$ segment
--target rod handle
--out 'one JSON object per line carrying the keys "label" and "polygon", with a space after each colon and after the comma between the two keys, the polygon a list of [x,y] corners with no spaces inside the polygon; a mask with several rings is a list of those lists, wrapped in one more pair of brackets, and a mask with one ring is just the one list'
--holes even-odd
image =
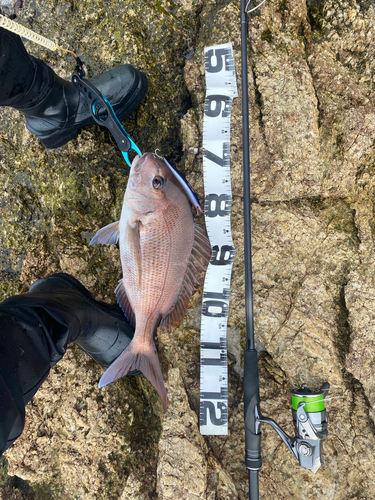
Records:
{"label": "rod handle", "polygon": [[248,469],[253,470],[258,470],[262,467],[261,450],[261,433],[259,432],[260,416],[259,403],[260,405],[259,386],[258,357],[256,350],[245,350],[244,355],[244,408],[245,430],[245,464]]}

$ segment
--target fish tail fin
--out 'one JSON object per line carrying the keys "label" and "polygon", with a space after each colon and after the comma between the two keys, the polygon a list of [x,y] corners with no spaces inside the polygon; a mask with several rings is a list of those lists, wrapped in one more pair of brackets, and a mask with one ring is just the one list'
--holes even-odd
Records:
{"label": "fish tail fin", "polygon": [[164,411],[166,411],[168,402],[166,388],[165,390],[163,375],[161,369],[154,340],[146,351],[143,347],[142,351],[137,349],[132,341],[119,357],[110,365],[99,381],[99,389],[114,381],[125,376],[130,372],[140,370],[156,389],[163,403]]}

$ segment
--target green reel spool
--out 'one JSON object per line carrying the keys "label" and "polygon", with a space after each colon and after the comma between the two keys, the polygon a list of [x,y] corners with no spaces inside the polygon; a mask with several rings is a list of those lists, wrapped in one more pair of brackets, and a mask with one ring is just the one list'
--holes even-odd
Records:
{"label": "green reel spool", "polygon": [[306,384],[302,384],[301,388],[291,392],[292,402],[292,407],[294,411],[297,411],[298,407],[301,402],[305,402],[305,406],[304,406],[306,413],[313,413],[325,411],[324,399],[328,390],[322,387],[320,391],[315,392],[309,389]]}

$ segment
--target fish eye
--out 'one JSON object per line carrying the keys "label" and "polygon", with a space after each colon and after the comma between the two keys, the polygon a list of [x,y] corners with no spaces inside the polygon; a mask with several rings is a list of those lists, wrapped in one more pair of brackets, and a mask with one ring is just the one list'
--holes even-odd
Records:
{"label": "fish eye", "polygon": [[153,178],[152,183],[152,185],[154,189],[158,190],[164,187],[165,181],[163,177],[158,175],[157,175]]}

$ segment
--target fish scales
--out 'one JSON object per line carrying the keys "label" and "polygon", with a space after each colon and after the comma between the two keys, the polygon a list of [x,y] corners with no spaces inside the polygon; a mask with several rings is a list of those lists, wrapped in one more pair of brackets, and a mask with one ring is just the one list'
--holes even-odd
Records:
{"label": "fish scales", "polygon": [[127,317],[135,326],[135,333],[132,342],[107,370],[102,377],[99,383],[100,388],[132,371],[139,370],[147,377],[157,390],[166,410],[167,396],[154,340],[157,327],[170,328],[177,326],[182,320],[186,312],[190,296],[202,270],[206,268],[211,255],[211,249],[208,238],[199,227],[194,224],[190,203],[194,197],[190,196],[182,178],[174,173],[171,167],[149,152],[141,157],[136,157],[133,162],[125,195],[120,221],[104,227],[95,235],[91,243],[115,243],[119,240],[123,277],[116,290],[118,301]]}
{"label": "fish scales", "polygon": [[[181,287],[186,266],[190,256],[194,235],[192,229],[188,235],[184,231],[186,224],[179,224],[159,213],[156,222],[152,216],[140,220],[139,234],[141,254],[140,259],[140,267],[136,268],[134,264],[138,261],[138,255],[136,256],[133,248],[128,246],[126,232],[120,240],[121,256],[123,264],[123,282],[128,293],[128,297],[133,308],[139,315],[146,314],[157,307],[161,315],[166,314],[173,304]],[[193,227],[192,218],[189,226]]]}

